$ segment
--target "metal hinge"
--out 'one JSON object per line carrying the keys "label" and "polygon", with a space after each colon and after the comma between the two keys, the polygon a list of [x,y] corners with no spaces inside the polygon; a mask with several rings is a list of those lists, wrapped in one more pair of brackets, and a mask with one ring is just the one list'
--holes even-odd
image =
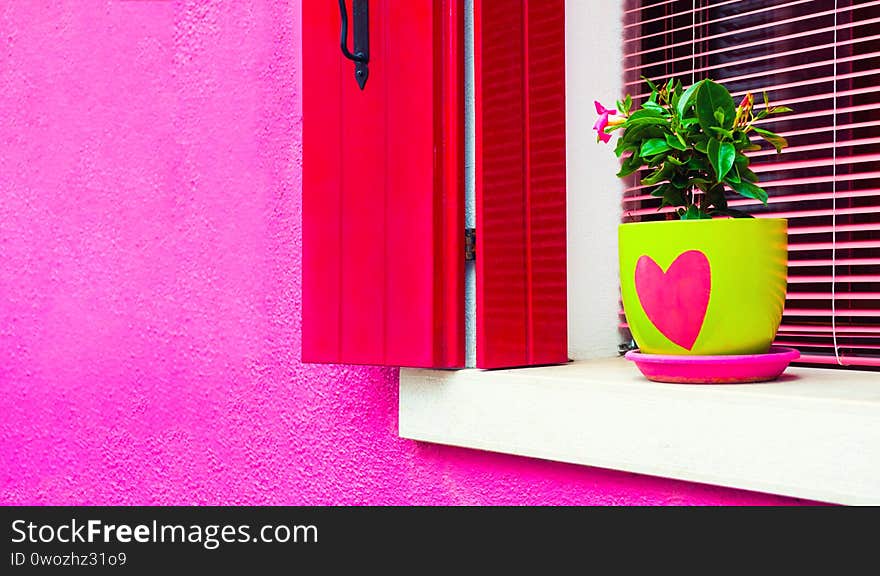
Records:
{"label": "metal hinge", "polygon": [[475,228],[465,228],[465,261],[474,261],[476,258],[476,233]]}

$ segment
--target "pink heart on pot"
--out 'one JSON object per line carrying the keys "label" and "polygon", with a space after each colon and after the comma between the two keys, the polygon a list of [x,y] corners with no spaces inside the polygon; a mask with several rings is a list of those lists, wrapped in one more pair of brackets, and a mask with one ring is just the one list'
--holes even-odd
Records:
{"label": "pink heart on pot", "polygon": [[650,256],[642,255],[637,263],[635,273],[635,286],[638,297],[648,318],[661,333],[674,343],[688,350],[692,349],[703,325],[708,306],[711,288],[711,273],[709,260],[702,251],[692,250],[679,254],[665,273]]}

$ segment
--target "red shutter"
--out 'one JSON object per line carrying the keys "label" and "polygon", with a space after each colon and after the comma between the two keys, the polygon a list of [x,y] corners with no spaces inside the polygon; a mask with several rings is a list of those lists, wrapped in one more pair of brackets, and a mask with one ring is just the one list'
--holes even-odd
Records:
{"label": "red shutter", "polygon": [[[303,1],[303,102],[304,118],[303,237],[303,361],[454,368],[464,365],[463,50],[462,0],[371,0],[369,4],[369,76],[363,91],[356,82],[353,62],[343,56],[340,46],[340,8],[336,0]],[[350,50],[354,25],[351,0],[347,0]]]}
{"label": "red shutter", "polygon": [[477,246],[476,274],[477,290],[477,366],[483,368],[559,363],[567,362],[565,120],[565,21],[564,0],[475,0],[476,186]]}
{"label": "red shutter", "polygon": [[[756,91],[755,106],[763,106],[760,91],[767,90],[772,103],[791,106],[796,111],[760,122],[762,126],[787,137],[790,147],[778,156],[768,147],[752,154],[752,162],[770,196],[768,207],[738,197],[729,204],[761,216],[789,218],[789,273],[786,309],[776,342],[801,349],[804,363],[880,368],[880,152],[880,0],[749,0],[717,2],[706,0],[626,1],[625,33],[625,88],[635,94],[644,92],[641,74],[657,81],[679,76],[686,83],[708,77],[725,82],[737,98],[747,91]],[[624,213],[627,221],[664,218],[648,188],[633,181],[624,194]]]}

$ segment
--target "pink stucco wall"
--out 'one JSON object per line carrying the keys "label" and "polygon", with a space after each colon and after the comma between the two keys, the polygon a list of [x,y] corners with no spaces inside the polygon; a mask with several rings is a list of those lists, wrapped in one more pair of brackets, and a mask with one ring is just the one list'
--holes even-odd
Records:
{"label": "pink stucco wall", "polygon": [[786,499],[586,468],[410,442],[397,438],[397,370],[300,364],[300,142],[298,1],[66,1],[0,2],[0,503],[77,504],[406,504],[778,504]]}

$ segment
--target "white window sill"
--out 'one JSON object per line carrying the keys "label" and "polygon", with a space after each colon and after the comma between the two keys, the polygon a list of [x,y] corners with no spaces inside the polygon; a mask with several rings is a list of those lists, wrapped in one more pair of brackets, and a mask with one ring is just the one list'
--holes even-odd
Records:
{"label": "white window sill", "polygon": [[453,371],[402,369],[400,377],[400,437],[479,449],[843,504],[880,504],[880,373],[790,367],[780,381],[763,384],[729,385],[681,385],[647,382],[628,361],[616,359],[580,361],[560,366],[491,371],[469,370]]}

